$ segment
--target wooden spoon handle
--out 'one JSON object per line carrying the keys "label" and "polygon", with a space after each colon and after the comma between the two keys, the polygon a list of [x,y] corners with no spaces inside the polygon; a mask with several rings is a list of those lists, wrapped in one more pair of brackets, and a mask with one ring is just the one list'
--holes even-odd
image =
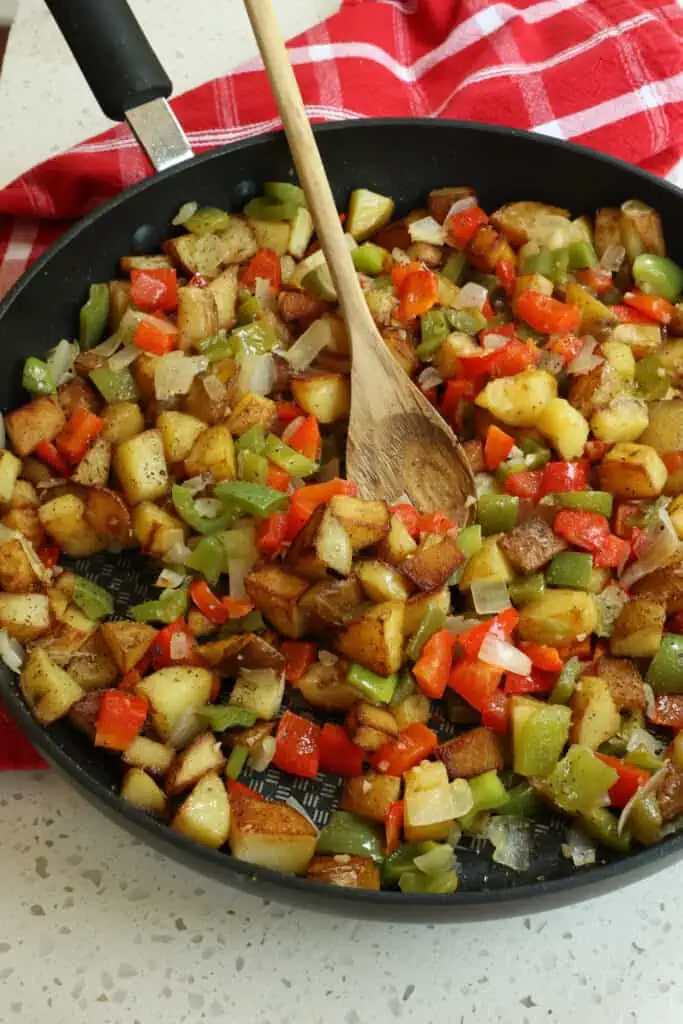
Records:
{"label": "wooden spoon handle", "polygon": [[245,5],[271,84],[300,181],[304,189],[319,240],[324,251],[346,321],[351,333],[355,333],[351,328],[372,322],[356,274],[324,167],[305,109],[301,95],[277,21],[271,0],[244,0]]}

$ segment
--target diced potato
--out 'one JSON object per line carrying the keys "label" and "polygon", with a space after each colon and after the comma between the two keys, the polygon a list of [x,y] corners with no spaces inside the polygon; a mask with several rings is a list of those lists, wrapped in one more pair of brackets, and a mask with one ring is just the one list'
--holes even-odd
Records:
{"label": "diced potato", "polygon": [[460,186],[456,187],[443,187],[430,191],[428,197],[428,213],[441,224],[444,222],[451,208],[454,204],[462,199],[470,197],[475,195],[474,189],[468,186]]}
{"label": "diced potato", "polygon": [[314,856],[309,865],[306,877],[313,881],[336,886],[369,890],[377,890],[381,889],[379,869],[370,858],[346,854],[328,856],[322,855]]}
{"label": "diced potato", "polygon": [[508,242],[492,225],[488,224],[479,228],[467,249],[467,261],[478,270],[484,272],[494,274],[498,263],[502,260],[514,262],[514,253]]}
{"label": "diced potato", "polygon": [[530,369],[511,377],[504,377],[490,381],[479,394],[475,400],[475,404],[490,411],[496,418],[507,425],[529,427],[536,426],[543,411],[548,404],[557,394],[557,382],[550,374],[542,370]]}
{"label": "diced potato", "polygon": [[325,631],[332,627],[344,625],[356,616],[364,602],[363,592],[357,579],[353,576],[340,579],[325,578],[313,584],[300,601],[299,606],[306,623],[306,631]]}
{"label": "diced potato", "polygon": [[0,450],[0,502],[5,503],[10,503],[21,469],[21,461],[13,454],[6,450]]}
{"label": "diced potato", "polygon": [[242,396],[228,418],[227,425],[232,434],[240,437],[254,426],[262,426],[267,433],[276,422],[278,416],[276,403],[272,399],[249,392]]}
{"label": "diced potato", "polygon": [[100,633],[122,676],[136,665],[145,654],[156,636],[156,631],[151,625],[130,621],[111,621],[101,624]]}
{"label": "diced potato", "polygon": [[199,436],[206,428],[206,424],[200,420],[183,412],[173,411],[164,411],[158,416],[156,425],[161,434],[166,460],[171,464],[183,461],[189,454],[195,442]]}
{"label": "diced potato", "polygon": [[327,506],[320,506],[296,536],[289,549],[286,560],[288,568],[295,574],[305,579],[313,581],[324,580],[328,575],[328,565],[320,556],[316,549],[317,540],[323,518],[327,511]]}
{"label": "diced potato", "polygon": [[683,449],[683,399],[675,398],[667,400],[656,401],[648,403],[649,423],[647,429],[641,437],[641,444],[649,445],[659,453]]}
{"label": "diced potato", "polygon": [[305,627],[304,620],[297,603],[309,587],[309,582],[285,571],[276,565],[269,565],[261,569],[253,571],[246,577],[245,584],[248,595],[255,605],[279,632],[296,639],[303,635]]}
{"label": "diced potato", "polygon": [[220,675],[234,678],[245,669],[272,669],[282,673],[285,665],[285,658],[272,644],[267,638],[253,633],[243,633],[230,636],[201,645],[200,652],[203,658]]}
{"label": "diced potato", "polygon": [[[566,286],[566,303],[577,306],[581,313],[580,334],[600,335],[605,328],[616,323],[616,317],[612,310],[579,284],[571,281]],[[623,340],[618,337],[613,340]]]}
{"label": "diced potato", "polygon": [[140,400],[146,403],[155,400],[155,376],[160,357],[150,353],[142,352],[131,365],[130,369],[135,381]]}
{"label": "diced potato", "polygon": [[469,730],[440,745],[438,755],[445,765],[449,778],[453,779],[458,777],[469,778],[491,771],[500,771],[504,766],[503,748],[499,737],[491,730],[485,727],[478,727]]}
{"label": "diced potato", "polygon": [[12,593],[27,593],[37,588],[39,582],[24,548],[18,538],[0,544],[0,590]]}
{"label": "diced potato", "polygon": [[623,608],[616,620],[610,642],[610,649],[614,655],[635,658],[651,658],[656,654],[661,642],[666,616],[666,607],[664,603],[644,597],[636,598],[631,599]]}
{"label": "diced potato", "polygon": [[30,508],[37,508],[40,503],[35,486],[27,480],[20,479],[16,481],[11,497],[10,506],[11,510]]}
{"label": "diced potato", "polygon": [[392,514],[389,521],[389,529],[383,540],[379,543],[377,551],[379,557],[391,565],[399,565],[410,555],[417,550],[417,545],[398,515]]}
{"label": "diced potato", "polygon": [[130,292],[131,286],[130,281],[118,280],[111,280],[108,282],[109,294],[109,327],[113,334],[118,328],[124,315],[130,305]]}
{"label": "diced potato", "polygon": [[547,590],[542,596],[527,604],[521,609],[518,630],[521,639],[549,645],[569,644],[594,632],[598,624],[598,610],[592,594],[574,590],[554,589]]}
{"label": "diced potato", "polygon": [[105,488],[91,488],[88,493],[85,504],[85,518],[90,527],[109,544],[111,541],[126,546],[130,544],[132,539],[131,520],[131,513],[119,493]]}
{"label": "diced potato", "polygon": [[556,230],[563,220],[569,220],[570,214],[568,210],[547,204],[533,201],[519,201],[506,204],[491,215],[491,221],[513,245],[518,247],[531,240],[537,241],[542,244],[548,240],[548,232]]}
{"label": "diced potato", "polygon": [[668,509],[669,516],[679,539],[683,539],[683,494],[679,494],[674,499]]}
{"label": "diced potato", "polygon": [[618,443],[604,456],[601,466],[601,486],[618,498],[635,499],[655,497],[662,493],[667,481],[668,472],[664,463],[654,448],[646,444]]}
{"label": "diced potato", "polygon": [[401,782],[399,777],[369,773],[360,777],[347,779],[342,792],[340,804],[341,809],[361,816],[380,823],[384,823],[389,806],[400,798]]}
{"label": "diced potato", "polygon": [[227,266],[241,263],[255,254],[258,248],[253,231],[245,219],[232,215],[228,228],[223,231],[199,236],[188,234],[167,241],[163,246],[164,250],[171,259],[182,267],[191,275],[198,274],[208,279],[213,279]]}
{"label": "diced potato", "polygon": [[460,374],[459,357],[464,356],[477,355],[481,353],[481,348],[469,335],[459,332],[452,332],[441,344],[434,357],[434,366],[444,380],[455,378]]}
{"label": "diced potato", "polygon": [[192,787],[204,776],[212,772],[218,774],[223,769],[225,762],[221,744],[211,731],[205,731],[194,738],[188,746],[178,753],[167,776],[165,787],[168,794],[176,794]]}
{"label": "diced potato", "polygon": [[610,335],[610,340],[619,342],[628,345],[631,349],[635,358],[640,359],[660,348],[662,340],[661,329],[657,324],[620,324],[614,327]]}
{"label": "diced potato", "polygon": [[642,712],[646,710],[646,697],[643,678],[635,664],[632,660],[625,658],[617,658],[604,655],[593,662],[592,671],[606,681],[618,711]]}
{"label": "diced potato", "polygon": [[329,507],[337,519],[341,522],[350,538],[353,551],[356,552],[379,542],[385,537],[389,530],[389,509],[384,501],[368,500],[342,495],[336,495],[330,500]]}
{"label": "diced potato", "polygon": [[631,596],[641,598],[646,597],[658,602],[665,602],[667,614],[670,615],[683,610],[683,555],[678,551],[662,566],[634,583],[631,589]]}
{"label": "diced potato", "polygon": [[178,301],[177,324],[179,332],[179,347],[185,351],[199,347],[199,342],[216,335],[218,330],[218,312],[213,293],[207,288],[198,288],[190,286],[183,286],[178,288]]}
{"label": "diced potato", "polygon": [[552,444],[564,460],[577,459],[583,452],[589,433],[589,426],[582,414],[564,399],[560,398],[553,398],[547,404],[536,421],[536,427]]}
{"label": "diced potato", "polygon": [[399,731],[402,731],[413,723],[427,724],[431,716],[431,702],[423,693],[416,693],[410,695],[398,704],[391,706]]}
{"label": "diced potato", "polygon": [[122,780],[120,794],[125,801],[155,816],[161,817],[166,813],[167,799],[164,793],[153,779],[138,767],[131,767],[125,773]]}
{"label": "diced potato", "polygon": [[36,647],[29,655],[22,670],[19,683],[21,691],[37,720],[44,725],[48,725],[67,714],[70,708],[84,696],[83,691],[66,672],[53,662],[44,650]]}
{"label": "diced potato", "polygon": [[483,580],[509,582],[514,578],[514,573],[506,556],[500,548],[496,537],[492,536],[485,539],[481,548],[471,556],[466,565],[458,587],[463,593],[469,590],[473,582]]}
{"label": "diced potato", "polygon": [[195,608],[190,608],[187,615],[187,620],[189,632],[195,637],[202,638],[216,632],[217,628],[216,624],[209,619]]}
{"label": "diced potato", "polygon": [[446,615],[450,612],[450,591],[445,587],[434,591],[416,594],[408,599],[405,606],[404,627],[404,635],[406,639],[413,635],[419,626],[427,607],[434,605]]}
{"label": "diced potato", "polygon": [[236,309],[238,290],[238,279],[239,269],[235,266],[231,266],[219,274],[209,285],[207,290],[213,295],[217,313],[219,330],[231,329],[236,324]]}
{"label": "diced potato", "polygon": [[50,611],[49,600],[46,595],[29,593],[24,594],[0,593],[0,628],[6,629],[10,636],[22,642],[30,641],[50,630]]}
{"label": "diced potato", "polygon": [[366,189],[355,189],[351,194],[349,204],[346,231],[358,242],[364,241],[390,221],[394,208],[394,201],[390,198]]}
{"label": "diced potato", "polygon": [[462,563],[464,558],[454,535],[447,534],[434,543],[428,545],[423,543],[417,551],[404,560],[401,566],[401,571],[414,586],[423,591],[432,591],[444,585]]}
{"label": "diced potato", "polygon": [[569,403],[585,417],[590,418],[595,411],[608,405],[616,398],[623,394],[623,381],[619,374],[608,361],[604,361],[587,373],[570,376],[571,381],[568,394]]}
{"label": "diced potato", "polygon": [[409,587],[405,578],[397,569],[380,560],[368,559],[359,563],[356,570],[358,578],[364,591],[371,600],[378,602],[395,599],[404,601],[409,595]]}
{"label": "diced potato", "polygon": [[350,405],[350,383],[348,377],[340,373],[318,371],[291,378],[291,386],[294,399],[305,412],[316,417],[320,423],[328,424],[347,417]]}
{"label": "diced potato", "polygon": [[211,473],[215,481],[232,480],[236,475],[236,460],[234,446],[230,428],[224,424],[218,424],[207,429],[199,436],[185,462],[186,473],[190,476],[199,475],[204,472]]}
{"label": "diced potato", "polygon": [[102,403],[102,399],[92,386],[82,377],[77,376],[60,385],[57,391],[57,399],[65,414],[68,419],[77,408],[84,408],[95,413],[99,413]]}
{"label": "diced potato", "polygon": [[290,222],[272,221],[266,221],[249,218],[248,222],[254,233],[258,249],[265,248],[273,250],[283,256],[288,250],[291,229]]}
{"label": "diced potato", "polygon": [[629,382],[633,380],[635,373],[635,360],[632,349],[623,342],[611,340],[603,343],[602,347],[603,355],[608,362],[617,372],[623,380]]}
{"label": "diced potato", "polygon": [[85,516],[86,507],[84,502],[74,494],[65,493],[43,504],[39,511],[40,522],[44,529],[66,554],[75,557],[84,557],[103,550],[107,545],[107,540],[95,530]]}
{"label": "diced potato", "polygon": [[268,720],[274,719],[280,710],[284,695],[285,685],[284,674],[270,669],[252,669],[242,671],[235,682],[230,698],[230,703],[254,713],[259,719]]}
{"label": "diced potato", "polygon": [[394,316],[398,303],[396,297],[391,289],[381,289],[370,287],[364,293],[365,299],[373,319],[379,328],[385,328],[389,326]]}
{"label": "diced potato", "polygon": [[151,255],[129,255],[121,257],[119,262],[122,272],[129,273],[133,270],[144,270],[165,269],[170,267],[171,265],[167,257],[161,254],[155,254]]}
{"label": "diced potato", "polygon": [[585,676],[577,683],[572,696],[572,725],[570,733],[570,742],[582,745],[594,750],[617,733],[621,725],[621,719],[608,685],[604,679],[596,676]]}
{"label": "diced potato", "polygon": [[135,403],[126,401],[113,403],[106,406],[102,412],[101,417],[104,421],[105,425],[101,436],[111,443],[117,445],[130,439],[144,430],[144,419],[140,406]]}
{"label": "diced potato", "polygon": [[314,664],[308,671],[295,685],[306,701],[314,707],[329,711],[345,711],[352,707],[358,699],[358,691],[347,682],[348,665],[345,661],[339,660],[332,665]]}
{"label": "diced potato", "polygon": [[230,843],[233,856],[239,859],[263,867],[300,875],[305,874],[317,844],[317,831],[305,817],[288,805],[241,796],[231,797],[232,819],[230,830]]}
{"label": "diced potato", "polygon": [[129,504],[135,505],[144,500],[153,501],[166,493],[169,483],[169,478],[161,432],[156,429],[146,431],[118,445],[114,455],[114,468]]}
{"label": "diced potato", "polygon": [[[102,688],[110,687],[116,680],[118,675],[118,669],[106,646],[99,632],[90,636],[78,649],[68,664],[67,671],[74,680],[84,691],[92,691]],[[141,763],[140,767],[147,767]]]}
{"label": "diced potato", "polygon": [[329,506],[324,511],[315,537],[315,552],[318,559],[327,567],[343,576],[348,576],[351,571],[353,552],[351,538],[341,521],[337,517]]}
{"label": "diced potato", "polygon": [[103,438],[98,438],[93,444],[85,456],[77,466],[72,478],[74,482],[86,487],[104,487],[108,482],[112,458],[112,447],[110,442]]}
{"label": "diced potato", "polygon": [[593,433],[599,440],[609,443],[635,442],[643,433],[647,427],[649,420],[647,403],[638,399],[625,397],[614,401],[608,406],[596,412],[591,419],[591,429]]}
{"label": "diced potato", "polygon": [[338,634],[336,639],[337,649],[349,659],[359,662],[378,674],[386,676],[398,671],[402,660],[403,638],[403,627],[405,604],[399,601],[388,601],[373,606],[357,618]]}
{"label": "diced potato", "polygon": [[662,256],[666,255],[666,249],[660,216],[657,211],[638,200],[631,199],[621,205],[621,229],[622,243],[626,249],[628,259],[631,264],[642,253],[651,253]]}
{"label": "diced potato", "polygon": [[[225,785],[217,774],[209,773],[200,780],[189,795],[181,805],[171,823],[172,828],[201,844],[216,849],[225,843],[229,835],[231,823],[231,809]],[[211,236],[201,236],[202,239]]]}
{"label": "diced potato", "polygon": [[596,211],[595,222],[595,250],[599,258],[609,249],[622,246],[621,223],[621,211],[617,208],[601,208]]}
{"label": "diced potato", "polygon": [[53,440],[65,424],[66,420],[64,413],[56,399],[44,396],[37,398],[5,415],[5,424],[8,436],[17,455],[21,457],[28,455],[40,442]]}
{"label": "diced potato", "polygon": [[445,766],[439,762],[424,761],[405,773],[404,812],[404,836],[407,841],[441,841],[447,838],[454,819],[453,802]]}
{"label": "diced potato", "polygon": [[303,206],[298,208],[295,216],[291,224],[291,229],[289,237],[287,249],[290,254],[297,259],[302,259],[310,243],[313,233],[314,227],[311,215],[307,209]]}
{"label": "diced potato", "polygon": [[[38,549],[43,543],[45,538],[45,534],[40,520],[38,507],[12,507],[0,520],[8,529],[17,530]],[[18,486],[22,481],[18,481]]]}
{"label": "diced potato", "polygon": [[347,715],[344,723],[352,741],[357,746],[368,752],[375,751],[384,744],[398,736],[398,725],[392,712],[386,708],[377,706],[366,701],[357,701]]}
{"label": "diced potato", "polygon": [[152,720],[156,731],[162,740],[168,740],[171,736],[175,726],[181,718],[189,712],[196,711],[209,701],[214,676],[206,668],[182,666],[172,666],[158,671],[144,678],[137,684],[136,692],[147,699],[151,706]]}

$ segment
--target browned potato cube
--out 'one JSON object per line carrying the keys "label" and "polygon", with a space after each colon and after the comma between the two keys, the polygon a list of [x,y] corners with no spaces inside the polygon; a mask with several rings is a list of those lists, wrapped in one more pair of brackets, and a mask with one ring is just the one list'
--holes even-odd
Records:
{"label": "browned potato cube", "polygon": [[236,460],[234,446],[231,432],[228,426],[224,424],[219,424],[208,428],[198,437],[185,461],[186,472],[190,476],[200,475],[204,472],[211,473],[215,481],[230,480],[234,479],[236,474]]}
{"label": "browned potato cube", "polygon": [[65,424],[66,418],[62,409],[55,399],[43,396],[35,399],[27,404],[19,407],[6,415],[5,420],[6,429],[14,450],[20,457],[28,455],[40,442],[53,440]]}
{"label": "browned potato cube", "polygon": [[377,543],[383,539],[389,531],[390,520],[388,507],[384,501],[368,500],[348,496],[338,495],[332,498],[329,504],[329,508],[344,527],[351,541],[351,545],[354,552]]}
{"label": "browned potato cube", "polygon": [[3,516],[1,521],[7,528],[19,530],[36,548],[40,547],[44,540],[44,531],[40,521],[38,509],[33,507],[20,507],[11,509]]}
{"label": "browned potato cube", "polygon": [[401,566],[402,572],[418,589],[430,591],[442,587],[455,571],[463,560],[463,556],[457,543],[455,536],[445,535],[436,543],[432,546],[423,546],[414,554],[405,559]]}
{"label": "browned potato cube", "polygon": [[31,652],[22,670],[20,678],[20,689],[31,708],[36,719],[43,725],[48,725],[67,714],[70,708],[83,697],[83,692],[65,671],[55,664],[43,650],[37,648]]}
{"label": "browned potato cube", "polygon": [[450,592],[446,587],[433,591],[416,594],[408,599],[405,609],[404,628],[404,637],[409,638],[417,629],[428,606],[434,604],[446,614],[450,612]]}
{"label": "browned potato cube", "polygon": [[238,216],[232,216],[228,227],[223,231],[199,236],[190,234],[183,235],[165,242],[162,247],[169,258],[184,269],[191,275],[198,274],[209,279],[217,277],[222,270],[229,265],[240,264],[255,254],[258,248],[253,231],[245,219]]}
{"label": "browned potato cube", "polygon": [[620,375],[610,362],[605,361],[587,373],[572,376],[568,396],[569,403],[588,419],[599,409],[603,408],[623,392],[624,384]]}
{"label": "browned potato cube", "polygon": [[20,594],[0,593],[0,628],[5,628],[10,636],[22,642],[30,641],[49,631],[51,625],[49,600],[46,595],[34,593]]}
{"label": "browned potato cube", "polygon": [[554,206],[534,201],[519,201],[506,204],[500,208],[491,215],[491,222],[499,229],[512,245],[518,247],[531,240],[537,238],[539,231],[547,223],[549,218],[558,218],[569,219],[571,214],[568,210]]}
{"label": "browned potato cube", "polygon": [[111,280],[108,282],[109,292],[109,328],[113,333],[117,330],[125,313],[130,305],[130,290],[131,286],[129,281],[119,280]]}
{"label": "browned potato cube", "polygon": [[666,616],[666,607],[662,600],[655,600],[645,597],[633,597],[622,609],[615,623],[610,640],[610,648],[613,654],[625,657],[654,657],[661,642]]}
{"label": "browned potato cube", "polygon": [[262,426],[267,433],[276,422],[278,415],[276,403],[272,400],[266,397],[248,392],[240,399],[228,418],[228,428],[232,434],[240,437],[254,426]]}
{"label": "browned potato cube", "polygon": [[[197,376],[193,380],[188,393],[183,399],[181,405],[184,412],[210,425],[215,425],[223,421],[228,411],[229,399],[227,390],[225,395],[209,393],[204,376]],[[233,378],[237,370],[237,364],[230,360],[223,360],[220,365],[223,369],[217,374],[218,364],[213,365],[212,369],[224,385],[231,379],[226,372],[229,367]],[[227,381],[222,378],[226,377]]]}
{"label": "browned potato cube", "polygon": [[207,288],[199,288],[191,286],[178,287],[178,305],[177,324],[179,331],[179,347],[185,351],[199,347],[199,342],[216,335],[218,330],[218,312],[213,293]]}
{"label": "browned potato cube", "polygon": [[162,436],[159,430],[153,429],[145,431],[118,445],[114,455],[114,469],[119,479],[128,503],[134,505],[146,500],[153,501],[166,493],[169,483],[169,476],[164,451]]}
{"label": "browned potato cube", "polygon": [[91,555],[104,549],[107,545],[107,540],[94,529],[85,516],[86,504],[74,494],[65,493],[48,501],[39,510],[39,516],[42,527],[67,555],[74,557],[82,557]]}
{"label": "browned potato cube", "polygon": [[340,804],[340,809],[365,817],[383,824],[390,805],[399,799],[401,788],[401,778],[393,776],[369,773],[363,776],[347,779],[343,787]]}
{"label": "browned potato cube", "polygon": [[350,404],[350,380],[345,374],[317,371],[291,378],[291,386],[294,399],[305,412],[316,417],[320,423],[328,424],[348,417]]}
{"label": "browned potato cube", "polygon": [[313,858],[309,865],[306,877],[311,880],[337,886],[373,890],[380,890],[380,874],[379,869],[371,859],[347,854],[339,854],[330,856],[318,855]]}
{"label": "browned potato cube", "polygon": [[119,444],[130,439],[144,430],[144,419],[139,405],[132,402],[116,402],[106,406],[100,415],[106,424],[101,436],[113,444]]}
{"label": "browned potato cube", "polygon": [[230,830],[230,843],[233,856],[256,865],[295,874],[305,874],[317,844],[317,832],[313,825],[301,814],[288,805],[240,796],[231,796],[232,820]]}
{"label": "browned potato cube", "polygon": [[468,261],[479,271],[495,274],[497,264],[502,260],[514,262],[514,252],[506,239],[490,224],[479,228],[467,250]]}
{"label": "browned potato cube", "polygon": [[594,750],[619,731],[621,720],[610,687],[605,679],[595,676],[584,676],[574,689],[571,702],[572,712],[572,724],[570,734],[570,742],[582,745]]}
{"label": "browned potato cube", "polygon": [[180,462],[187,458],[196,440],[206,428],[206,423],[186,413],[175,411],[164,411],[157,417],[157,426],[161,433],[166,461],[172,464]]}
{"label": "browned potato cube", "polygon": [[20,541],[16,539],[0,544],[0,590],[12,593],[27,593],[36,589],[39,583],[28,557]]}
{"label": "browned potato cube", "polygon": [[220,742],[211,731],[205,731],[196,737],[186,748],[179,752],[168,773],[165,789],[167,793],[173,794],[181,792],[195,785],[202,777],[210,772],[220,773],[225,764],[225,760]]}
{"label": "browned potato cube", "polygon": [[219,329],[228,329],[234,326],[236,319],[235,315],[238,290],[238,277],[239,269],[235,266],[231,266],[219,274],[209,285],[208,290],[213,296],[217,312]]}
{"label": "browned potato cube", "polygon": [[122,497],[117,492],[104,488],[92,488],[86,497],[84,514],[87,522],[93,529],[109,543],[114,542],[128,547],[132,539],[131,514]]}
{"label": "browned potato cube", "polygon": [[596,666],[596,675],[606,681],[612,697],[619,712],[628,711],[645,710],[646,702],[643,678],[634,662],[626,658],[617,658],[602,656]]}
{"label": "browned potato cube", "polygon": [[102,438],[98,438],[93,444],[85,456],[77,466],[72,477],[73,481],[85,487],[104,487],[108,482],[112,459],[112,447],[110,442]]}
{"label": "browned potato cube", "polygon": [[412,342],[408,337],[405,329],[401,328],[386,327],[382,332],[382,338],[395,359],[406,373],[411,377],[418,371],[419,361],[415,353],[415,348]]}
{"label": "browned potato cube", "polygon": [[[665,603],[666,611],[669,615],[683,610],[683,555],[676,554],[663,566],[634,583],[631,589],[631,598],[646,598],[656,605]],[[654,608],[652,612],[648,611],[649,622],[658,622],[654,617]]]}
{"label": "browned potato cube", "polygon": [[602,488],[608,491],[618,498],[652,498],[661,494],[666,484],[668,473],[665,465],[658,453],[650,445],[620,442],[614,445],[607,453],[602,462],[600,471]]}
{"label": "browned potato cube", "polygon": [[81,687],[84,691],[91,691],[109,687],[117,680],[118,670],[106,644],[99,630],[87,638],[74,654],[67,667],[69,674]]}
{"label": "browned potato cube", "polygon": [[80,377],[75,377],[60,386],[57,391],[57,399],[67,419],[71,416],[75,409],[81,407],[98,414],[102,404],[102,400],[94,389],[87,381]]}
{"label": "browned potato cube", "polygon": [[388,601],[373,606],[353,621],[337,635],[336,644],[338,650],[351,660],[362,664],[381,675],[390,675],[401,667],[403,647],[403,629],[405,609],[405,603],[398,601]]}
{"label": "browned potato cube", "polygon": [[358,691],[347,682],[348,663],[340,659],[331,665],[324,665],[319,662],[313,665],[303,677],[294,686],[313,707],[329,711],[345,711],[352,707],[358,700]]}
{"label": "browned potato cube", "polygon": [[671,763],[659,784],[657,797],[663,823],[675,820],[683,811],[683,769]]}
{"label": "browned potato cube", "polygon": [[515,570],[526,575],[538,572],[558,553],[564,550],[567,545],[562,539],[557,537],[542,517],[538,516],[523,522],[501,537],[498,543],[500,548],[505,554]]}
{"label": "browned potato cube", "polygon": [[400,566],[406,558],[417,550],[417,544],[410,534],[401,520],[397,515],[393,514],[390,517],[388,532],[378,545],[377,550],[378,556],[391,565]]}
{"label": "browned potato cube", "polygon": [[229,835],[231,820],[231,808],[223,781],[213,772],[202,777],[190,794],[181,805],[171,823],[172,828],[202,844],[217,849],[225,843]]}
{"label": "browned potato cube", "polygon": [[285,571],[276,565],[270,565],[250,573],[245,580],[245,585],[248,595],[255,605],[279,632],[295,639],[303,635],[305,626],[303,616],[297,603],[309,587],[308,581]]}
{"label": "browned potato cube", "polygon": [[129,621],[113,621],[103,623],[100,628],[101,635],[107,646],[121,674],[126,674],[144,656],[155,637],[157,631],[152,627],[146,624]]}
{"label": "browned potato cube", "polygon": [[167,798],[155,781],[140,768],[132,767],[125,772],[121,784],[120,795],[123,800],[156,817],[164,817],[167,806]]}
{"label": "browned potato cube", "polygon": [[501,741],[493,731],[485,727],[478,727],[461,734],[441,745],[436,752],[445,765],[450,778],[470,778],[491,770],[500,771],[505,766]]}

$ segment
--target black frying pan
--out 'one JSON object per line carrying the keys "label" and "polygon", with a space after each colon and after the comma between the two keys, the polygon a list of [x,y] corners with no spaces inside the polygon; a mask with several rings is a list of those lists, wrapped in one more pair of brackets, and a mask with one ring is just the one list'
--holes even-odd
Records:
{"label": "black frying pan", "polygon": [[[461,887],[453,896],[435,896],[339,889],[251,866],[187,840],[118,798],[119,761],[91,745],[68,724],[58,723],[46,730],[36,724],[19,694],[14,676],[0,672],[0,696],[29,739],[88,799],[131,832],[188,865],[244,891],[313,908],[359,917],[430,921],[498,917],[578,901],[635,880],[676,860],[683,850],[683,834],[622,857],[604,855],[597,866],[575,870],[560,852],[565,825],[551,817],[534,828],[532,866],[521,875],[492,864],[488,853],[472,846],[459,852]],[[683,197],[677,189],[619,161],[577,147],[514,130],[465,123],[406,119],[354,122],[318,128],[316,135],[338,204],[344,209],[350,189],[363,186],[394,196],[400,212],[421,205],[428,190],[446,184],[473,184],[485,209],[513,199],[536,199],[569,207],[576,215],[637,196],[660,211],[672,257],[683,262],[683,242],[678,229],[683,215]],[[278,133],[227,147],[180,163],[111,200],[66,233],[15,286],[0,307],[0,407],[6,411],[26,400],[20,385],[23,360],[30,354],[41,354],[61,337],[71,337],[90,282],[115,277],[120,254],[154,250],[169,234],[170,220],[186,200],[237,210],[258,191],[262,180],[286,180],[292,169],[285,139]],[[170,94],[171,85],[123,0],[47,0],[106,114],[120,120],[133,108]],[[143,598],[153,575],[145,561],[127,553],[76,562],[76,570],[101,582],[115,594],[120,612]],[[321,825],[336,800],[335,780],[309,782],[270,771],[251,782],[267,796],[294,796]],[[129,116],[139,137],[158,163],[191,155],[177,127],[163,110],[153,104]],[[150,124],[162,126],[162,141],[145,133]]]}

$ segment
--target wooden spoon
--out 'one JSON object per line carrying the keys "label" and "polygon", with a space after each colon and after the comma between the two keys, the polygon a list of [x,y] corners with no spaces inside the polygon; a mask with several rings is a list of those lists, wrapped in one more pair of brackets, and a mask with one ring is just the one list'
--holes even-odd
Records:
{"label": "wooden spoon", "polygon": [[475,490],[471,466],[455,435],[390,354],[370,314],[356,274],[324,168],[270,0],[245,0],[245,5],[270,81],[299,177],[338,296],[352,348],[351,405],[346,456],[346,475],[358,484],[361,496],[394,501],[405,493],[422,513],[441,509],[462,524],[469,518]]}

